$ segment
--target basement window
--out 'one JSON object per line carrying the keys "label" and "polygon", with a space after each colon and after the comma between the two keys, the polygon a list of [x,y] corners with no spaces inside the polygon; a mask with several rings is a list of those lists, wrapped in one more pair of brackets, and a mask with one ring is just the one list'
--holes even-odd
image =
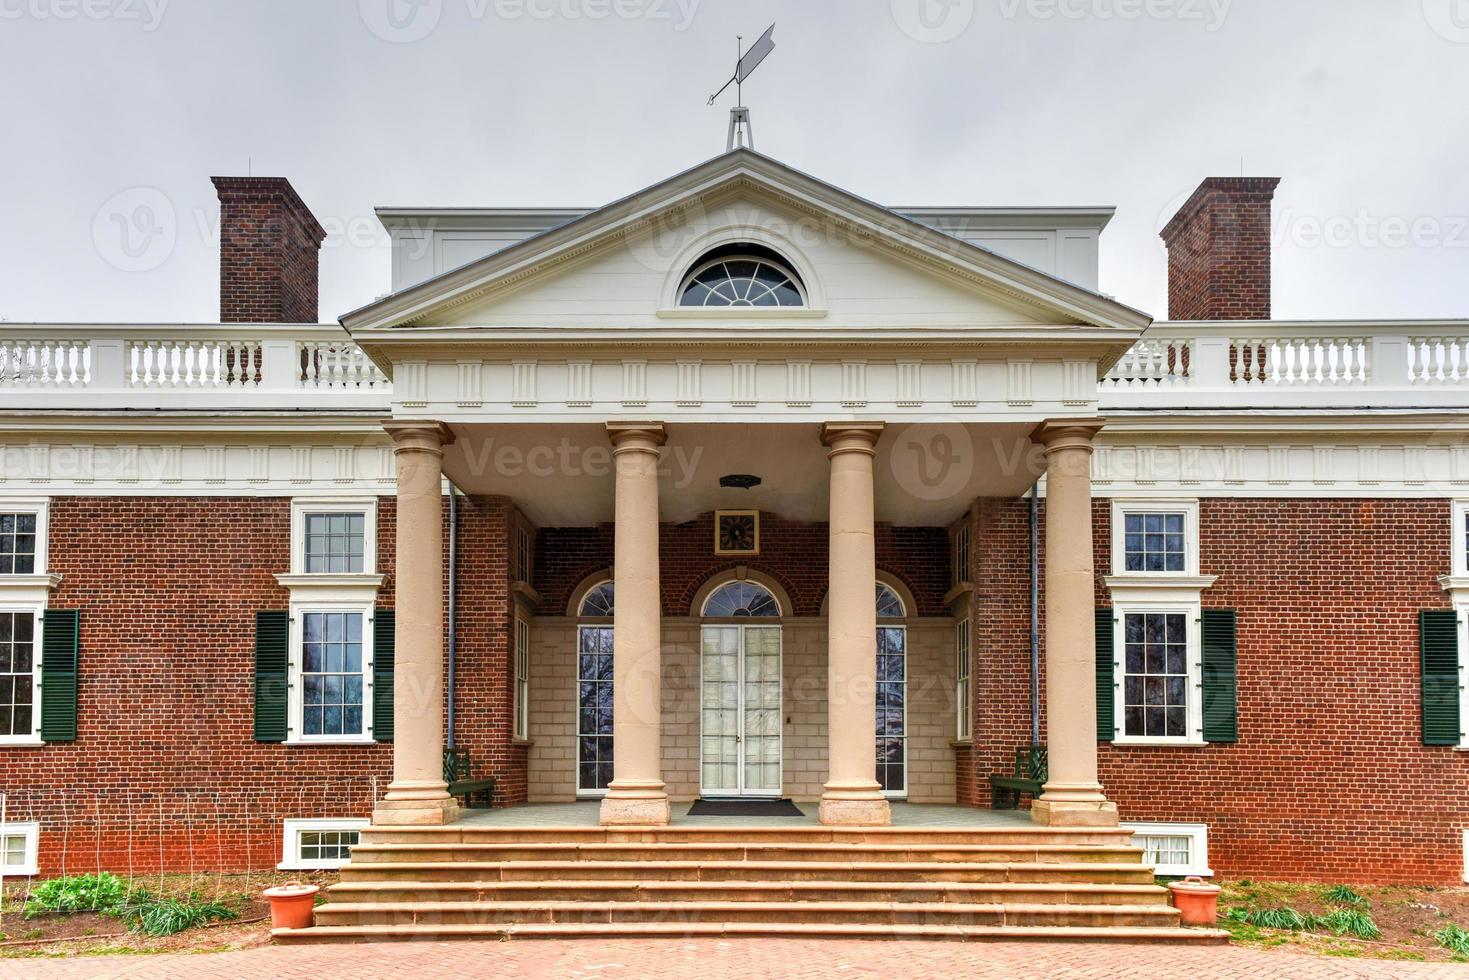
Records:
{"label": "basement window", "polygon": [[1140,823],[1124,822],[1120,826],[1133,832],[1133,845],[1143,849],[1143,863],[1153,866],[1156,875],[1169,877],[1198,876],[1213,876],[1208,864],[1207,843],[1207,825],[1180,823]]}
{"label": "basement window", "polygon": [[28,876],[38,874],[39,822],[0,823],[0,873],[6,876],[21,875]]}
{"label": "basement window", "polygon": [[283,858],[278,868],[282,870],[332,870],[340,868],[349,858],[350,848],[359,843],[360,831],[370,825],[370,820],[355,818],[305,818],[285,820],[282,852]]}

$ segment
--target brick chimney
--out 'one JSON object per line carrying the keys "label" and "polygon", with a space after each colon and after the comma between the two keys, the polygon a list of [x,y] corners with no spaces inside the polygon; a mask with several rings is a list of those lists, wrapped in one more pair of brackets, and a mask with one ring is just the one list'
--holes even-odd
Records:
{"label": "brick chimney", "polygon": [[1160,232],[1168,250],[1168,315],[1170,320],[1214,320],[1269,319],[1271,315],[1271,204],[1280,178],[1207,178]]}
{"label": "brick chimney", "polygon": [[220,204],[220,322],[271,322],[318,323],[318,250],[326,233],[286,179],[267,177],[213,177]]}

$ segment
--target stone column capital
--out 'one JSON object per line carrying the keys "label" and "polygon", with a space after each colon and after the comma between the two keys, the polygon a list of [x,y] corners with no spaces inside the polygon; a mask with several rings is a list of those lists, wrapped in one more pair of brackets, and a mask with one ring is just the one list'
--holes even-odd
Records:
{"label": "stone column capital", "polygon": [[879,439],[884,428],[884,423],[875,421],[868,422],[829,422],[823,423],[820,436],[822,444],[829,447],[828,458],[846,452],[859,452],[875,456],[875,446]]}
{"label": "stone column capital", "polygon": [[430,420],[389,419],[382,422],[384,430],[394,439],[396,451],[414,451],[431,452],[442,456],[442,447],[455,443],[455,437],[449,426],[442,421]]}
{"label": "stone column capital", "polygon": [[605,423],[608,436],[614,447],[614,456],[626,452],[645,452],[654,453],[666,442],[667,436],[663,422],[641,421],[626,422],[618,421]]}
{"label": "stone column capital", "polygon": [[1042,446],[1046,455],[1065,449],[1083,449],[1090,453],[1095,435],[1105,424],[1105,418],[1065,418],[1045,420],[1033,429],[1030,435],[1030,440]]}

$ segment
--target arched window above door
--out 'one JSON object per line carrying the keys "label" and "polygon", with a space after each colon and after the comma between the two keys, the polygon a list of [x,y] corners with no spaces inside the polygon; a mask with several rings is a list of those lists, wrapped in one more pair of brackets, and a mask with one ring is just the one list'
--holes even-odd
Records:
{"label": "arched window above door", "polygon": [[613,581],[606,580],[587,590],[578,608],[578,615],[584,617],[611,617],[614,612],[615,589]]}
{"label": "arched window above door", "polygon": [[735,580],[723,584],[710,593],[703,606],[702,615],[710,618],[733,617],[778,617],[782,615],[779,603],[771,591],[756,582],[745,580]]}
{"label": "arched window above door", "polygon": [[906,614],[903,600],[893,588],[880,581],[876,583],[876,614],[878,618],[904,618]]}
{"label": "arched window above door", "polygon": [[799,307],[807,305],[801,279],[780,255],[770,248],[752,243],[734,243],[709,251],[694,264],[680,288],[678,304],[685,307]]}

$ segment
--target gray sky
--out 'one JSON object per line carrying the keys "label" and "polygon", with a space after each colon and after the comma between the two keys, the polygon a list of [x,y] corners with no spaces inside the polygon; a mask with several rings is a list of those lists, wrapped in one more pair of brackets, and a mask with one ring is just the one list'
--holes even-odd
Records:
{"label": "gray sky", "polygon": [[[722,151],[729,95],[712,109],[703,103],[730,70],[737,32],[751,39],[775,19],[778,48],[746,88],[761,151],[870,199],[893,204],[1113,204],[1120,210],[1103,238],[1102,289],[1161,318],[1166,314],[1165,262],[1156,231],[1203,176],[1246,174],[1283,177],[1276,201],[1276,317],[1441,317],[1469,315],[1469,128],[1469,0],[414,0],[0,0],[0,49],[5,145],[0,161],[0,318],[12,320],[209,321],[217,319],[217,210],[210,174],[286,175],[332,233],[322,252],[321,314],[327,321],[387,290],[390,260],[373,205],[600,205]],[[146,249],[127,249],[111,215],[140,213],[165,232]]]}

